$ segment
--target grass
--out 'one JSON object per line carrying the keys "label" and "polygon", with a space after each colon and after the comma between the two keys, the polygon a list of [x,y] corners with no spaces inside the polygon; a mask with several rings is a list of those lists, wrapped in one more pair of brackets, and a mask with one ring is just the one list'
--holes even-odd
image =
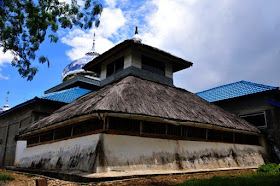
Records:
{"label": "grass", "polygon": [[14,180],[14,177],[13,176],[8,174],[4,174],[0,173],[0,181],[5,181]]}
{"label": "grass", "polygon": [[240,186],[238,185],[245,186],[253,186],[251,185],[258,186],[263,186],[267,185],[272,186],[279,186],[280,184],[280,173],[278,172],[271,172],[267,173],[263,172],[257,172],[255,173],[239,175],[231,175],[215,176],[209,179],[191,179],[184,182],[178,185],[179,186],[230,186]]}
{"label": "grass", "polygon": [[26,174],[25,176],[29,178],[34,177],[36,175],[30,174]]}

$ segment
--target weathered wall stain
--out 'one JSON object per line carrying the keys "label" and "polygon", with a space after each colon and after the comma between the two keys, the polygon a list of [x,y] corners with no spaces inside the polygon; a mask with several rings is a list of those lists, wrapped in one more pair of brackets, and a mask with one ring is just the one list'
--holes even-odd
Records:
{"label": "weathered wall stain", "polygon": [[264,163],[263,157],[265,154],[264,148],[260,146],[209,142],[187,141],[137,137],[133,136],[102,134],[96,134],[88,136],[66,140],[54,143],[31,147],[24,150],[23,154],[17,167],[40,169],[63,171],[72,170],[76,171],[89,172],[123,171],[146,170],[194,170],[239,167],[247,167],[258,166]]}

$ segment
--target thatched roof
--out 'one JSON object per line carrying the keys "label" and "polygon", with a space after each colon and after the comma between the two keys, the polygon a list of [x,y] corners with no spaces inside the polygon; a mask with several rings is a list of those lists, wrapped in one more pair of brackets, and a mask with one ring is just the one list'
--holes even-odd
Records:
{"label": "thatched roof", "polygon": [[194,94],[183,89],[169,86],[138,78],[133,76],[128,76],[115,83],[106,86],[96,91],[91,92],[79,98],[73,102],[60,108],[51,115],[41,120],[27,128],[24,132],[28,132],[45,127],[80,116],[101,112],[120,113],[124,113],[148,116],[159,117],[174,120],[207,124],[228,128],[254,132],[259,132],[257,128],[244,120],[234,115],[223,110],[217,106],[206,101]]}

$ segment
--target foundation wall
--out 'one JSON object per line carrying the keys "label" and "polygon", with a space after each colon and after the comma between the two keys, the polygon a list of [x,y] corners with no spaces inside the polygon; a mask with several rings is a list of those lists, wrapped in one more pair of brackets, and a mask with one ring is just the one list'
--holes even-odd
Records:
{"label": "foundation wall", "polygon": [[175,140],[139,137],[122,135],[100,134],[95,134],[87,136],[71,139],[58,142],[30,147],[24,150],[17,167],[38,169],[57,170],[69,170],[82,171],[94,173],[99,173],[111,171],[139,171],[144,170],[155,171],[168,171],[177,170],[181,171],[210,169],[225,168],[236,168],[257,167],[265,162],[263,158],[265,154],[264,147],[260,146],[224,143]]}

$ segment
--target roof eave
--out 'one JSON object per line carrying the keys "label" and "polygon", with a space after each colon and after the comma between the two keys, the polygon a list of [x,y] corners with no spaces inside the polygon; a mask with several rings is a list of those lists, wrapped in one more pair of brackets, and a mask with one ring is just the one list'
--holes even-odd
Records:
{"label": "roof eave", "polygon": [[90,62],[86,64],[83,68],[84,69],[90,71],[92,71],[94,67],[95,66],[107,59],[111,57],[111,56],[124,50],[130,47],[132,48],[136,47],[137,48],[141,48],[142,50],[151,52],[151,51],[168,59],[173,62],[176,62],[173,64],[174,70],[174,72],[176,72],[192,66],[193,64],[192,62],[182,59],[164,51],[148,45],[136,42],[132,40],[125,40],[102,54],[94,59]]}
{"label": "roof eave", "polygon": [[118,117],[136,119],[143,120],[147,120],[168,123],[178,125],[183,125],[197,127],[210,129],[214,129],[232,132],[247,133],[245,134],[256,135],[261,135],[259,130],[255,131],[251,130],[252,131],[246,130],[233,128],[225,127],[214,124],[204,123],[193,121],[180,120],[176,119],[159,117],[160,116],[155,116],[139,114],[125,113],[120,112],[104,111],[97,111],[99,112],[92,113],[85,115],[77,116],[73,118],[68,119],[45,127],[27,131],[19,135],[22,138],[43,132],[53,129],[69,125],[95,117],[101,117],[102,119],[102,115],[103,113],[105,117],[107,116]]}

